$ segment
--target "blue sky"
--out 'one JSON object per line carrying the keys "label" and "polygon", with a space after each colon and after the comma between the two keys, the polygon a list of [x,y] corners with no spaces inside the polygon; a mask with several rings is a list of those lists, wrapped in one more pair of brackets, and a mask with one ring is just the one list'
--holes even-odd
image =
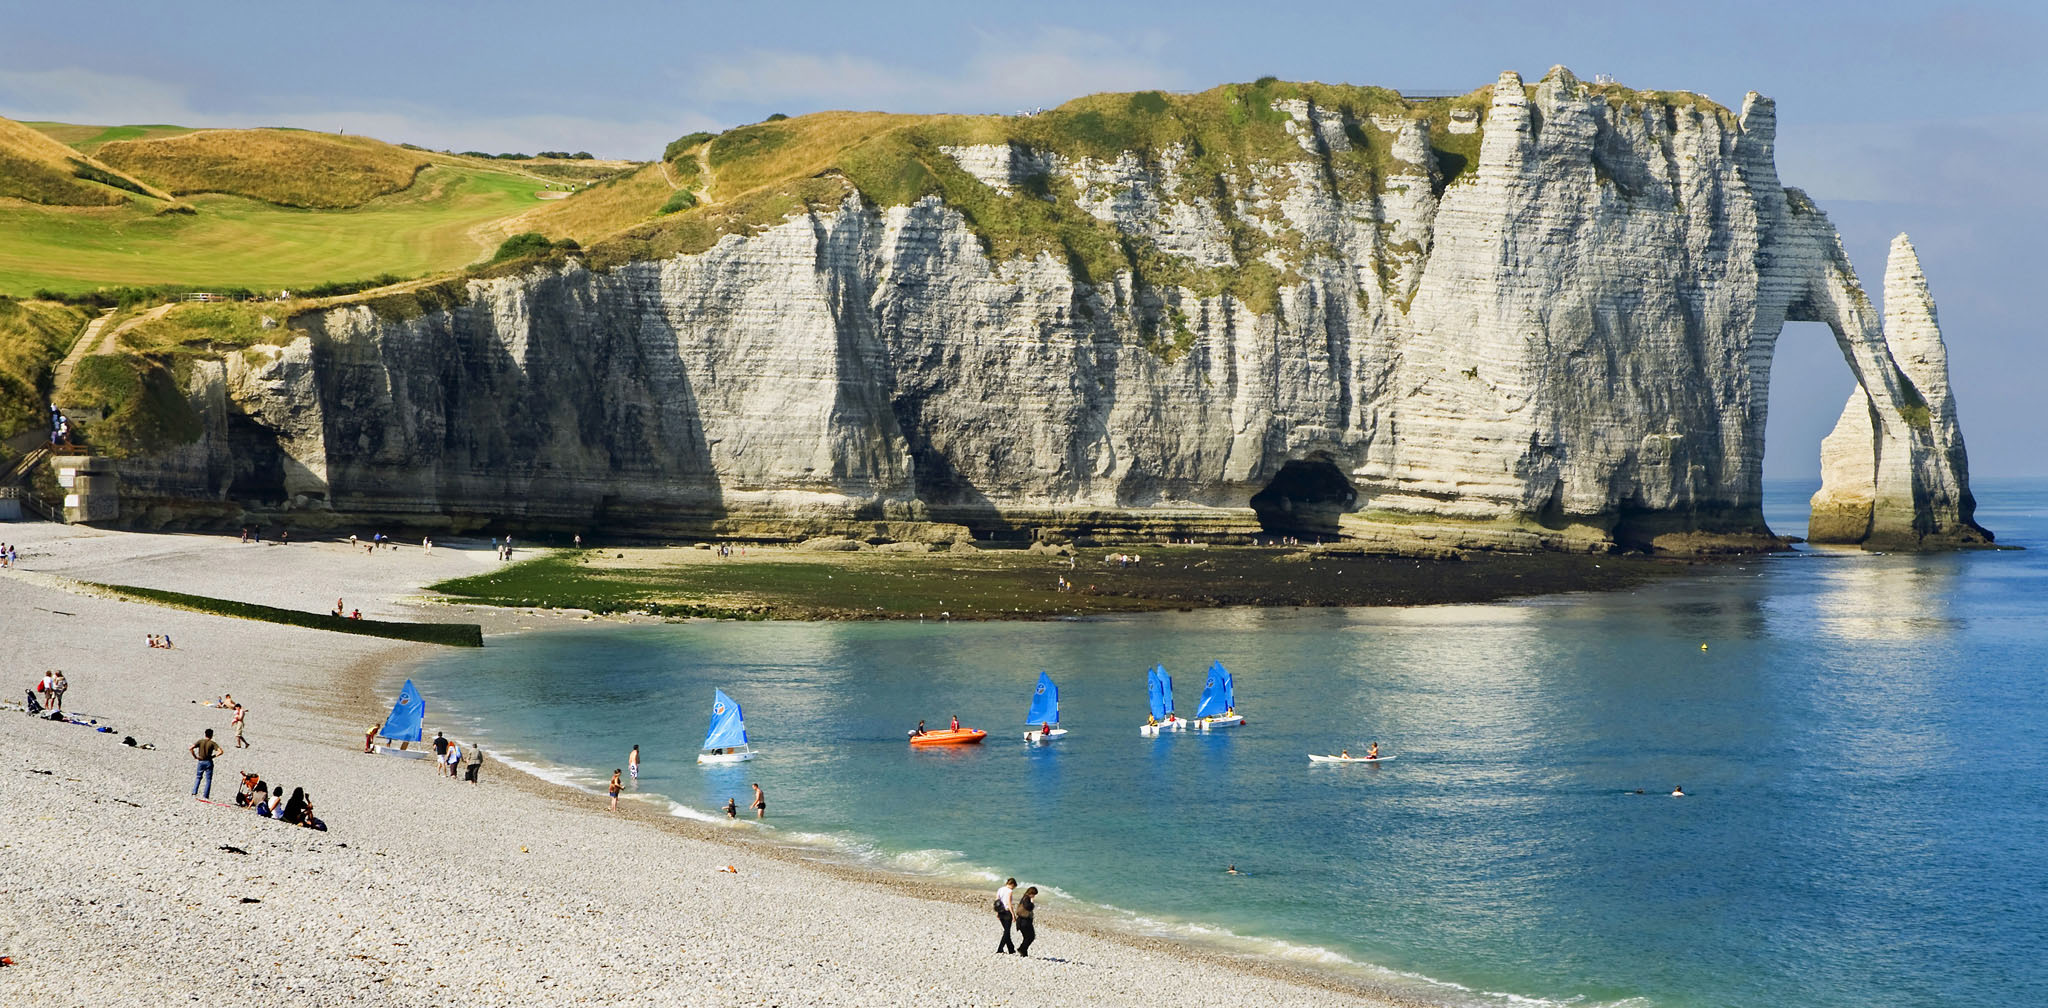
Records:
{"label": "blue sky", "polygon": [[[2048,374],[2048,349],[2022,295],[2040,285],[2028,240],[2048,230],[2048,109],[2038,82],[2048,60],[2048,18],[2032,3],[1941,5],[1871,2],[1550,5],[1531,3],[1260,5],[1237,3],[836,4],[417,2],[163,4],[104,0],[9,15],[0,37],[0,116],[96,123],[164,122],[200,126],[291,125],[459,150],[588,150],[603,156],[649,158],[679,134],[836,107],[914,112],[1014,112],[1101,90],[1195,89],[1267,75],[1426,90],[1472,90],[1511,68],[1533,79],[1555,63],[1643,88],[1697,90],[1735,107],[1750,89],[1778,100],[1780,175],[1829,211],[1873,297],[1879,295],[1886,243],[1899,230],[1913,234],[1939,306],[1974,474],[1981,476],[2048,475],[2039,416],[2030,407]],[[1825,329],[1795,325],[1786,331],[1775,371],[1767,474],[1791,478],[1817,472],[1816,450],[1852,385]]]}

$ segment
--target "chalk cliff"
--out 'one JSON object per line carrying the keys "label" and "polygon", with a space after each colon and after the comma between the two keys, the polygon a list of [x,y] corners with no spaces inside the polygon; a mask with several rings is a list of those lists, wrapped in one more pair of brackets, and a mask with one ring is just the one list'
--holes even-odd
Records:
{"label": "chalk cliff", "polygon": [[[1512,73],[1465,101],[1408,102],[1378,90],[1256,84],[1190,96],[1130,95],[1128,129],[1096,105],[1031,117],[899,129],[768,194],[797,200],[785,214],[739,226],[713,205],[603,252],[443,286],[434,297],[376,300],[293,317],[294,340],[193,371],[189,389],[208,431],[198,445],[127,464],[128,491],[158,519],[208,500],[467,527],[484,523],[798,535],[917,520],[1071,532],[1340,534],[1393,546],[1718,549],[1769,546],[1759,500],[1772,348],[1788,320],[1830,325],[1860,388],[1827,448],[1827,485],[1815,499],[1815,538],[1896,546],[1981,542],[1933,307],[1909,244],[1896,245],[1880,320],[1820,209],[1776,178],[1773,103],[1751,93],[1738,115],[1697,96],[1591,86],[1558,67],[1532,88]],[[1230,133],[1178,129],[1209,101]],[[804,127],[794,119],[743,136],[759,149]],[[885,138],[908,152],[878,175],[873,151]],[[695,245],[661,245],[666,236],[727,221]],[[914,169],[924,189],[881,191]]]}

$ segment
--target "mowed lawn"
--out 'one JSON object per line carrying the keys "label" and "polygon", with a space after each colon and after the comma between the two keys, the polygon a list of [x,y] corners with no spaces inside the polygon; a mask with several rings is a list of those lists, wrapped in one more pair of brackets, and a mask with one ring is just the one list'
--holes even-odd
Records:
{"label": "mowed lawn", "polygon": [[241,287],[263,290],[366,279],[388,273],[408,277],[458,269],[490,254],[501,235],[483,226],[542,206],[534,194],[546,185],[529,176],[437,163],[422,170],[413,187],[349,210],[294,210],[239,197],[200,195],[189,198],[198,214],[154,214],[139,206],[91,209],[0,206],[0,294],[27,295],[38,289],[81,291],[103,286],[170,285]]}

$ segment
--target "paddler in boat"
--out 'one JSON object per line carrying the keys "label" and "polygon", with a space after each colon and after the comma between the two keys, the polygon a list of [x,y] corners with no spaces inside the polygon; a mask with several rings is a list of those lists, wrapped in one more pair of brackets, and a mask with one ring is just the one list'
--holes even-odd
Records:
{"label": "paddler in boat", "polygon": [[960,726],[957,715],[951,716],[950,731],[960,731]]}
{"label": "paddler in boat", "polygon": [[1049,738],[1052,730],[1049,722],[1042,722],[1041,727],[1041,734],[1042,738]]}
{"label": "paddler in boat", "polygon": [[1370,759],[1379,759],[1379,748],[1376,741],[1370,743],[1365,758]]}
{"label": "paddler in boat", "polygon": [[914,731],[911,733],[913,737],[919,737],[927,734],[926,725],[925,721],[921,719],[918,723]]}
{"label": "paddler in boat", "polygon": [[1340,750],[1339,758],[1344,759],[1349,759],[1348,748]]}

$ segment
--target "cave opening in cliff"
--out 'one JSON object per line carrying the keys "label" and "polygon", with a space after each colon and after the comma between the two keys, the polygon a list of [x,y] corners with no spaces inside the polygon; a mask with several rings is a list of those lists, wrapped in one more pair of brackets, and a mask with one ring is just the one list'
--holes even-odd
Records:
{"label": "cave opening in cliff", "polygon": [[1288,461],[1265,487],[1249,501],[1263,530],[1266,534],[1324,539],[1339,536],[1339,519],[1357,505],[1357,491],[1343,471],[1329,456],[1318,455],[1309,458]]}
{"label": "cave opening in cliff", "polygon": [[282,451],[278,449],[276,432],[241,414],[230,412],[226,418],[225,438],[233,464],[228,491],[230,499],[245,503],[276,504],[287,498]]}

